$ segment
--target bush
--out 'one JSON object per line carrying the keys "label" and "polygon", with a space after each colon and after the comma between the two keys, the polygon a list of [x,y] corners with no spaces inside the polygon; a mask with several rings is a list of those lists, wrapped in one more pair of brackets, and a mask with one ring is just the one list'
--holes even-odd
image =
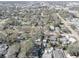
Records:
{"label": "bush", "polygon": [[75,56],[78,57],[79,55],[79,42],[73,44],[69,46],[68,47],[68,52],[69,52],[71,56]]}
{"label": "bush", "polygon": [[6,25],[10,26],[8,25],[17,26],[21,25],[21,22],[15,19],[12,19],[12,18],[8,20],[5,25]]}
{"label": "bush", "polygon": [[33,42],[31,38],[30,38],[27,40],[21,41],[21,49],[19,55],[17,56],[22,58],[23,57],[24,58],[28,56],[30,51],[33,47]]}

